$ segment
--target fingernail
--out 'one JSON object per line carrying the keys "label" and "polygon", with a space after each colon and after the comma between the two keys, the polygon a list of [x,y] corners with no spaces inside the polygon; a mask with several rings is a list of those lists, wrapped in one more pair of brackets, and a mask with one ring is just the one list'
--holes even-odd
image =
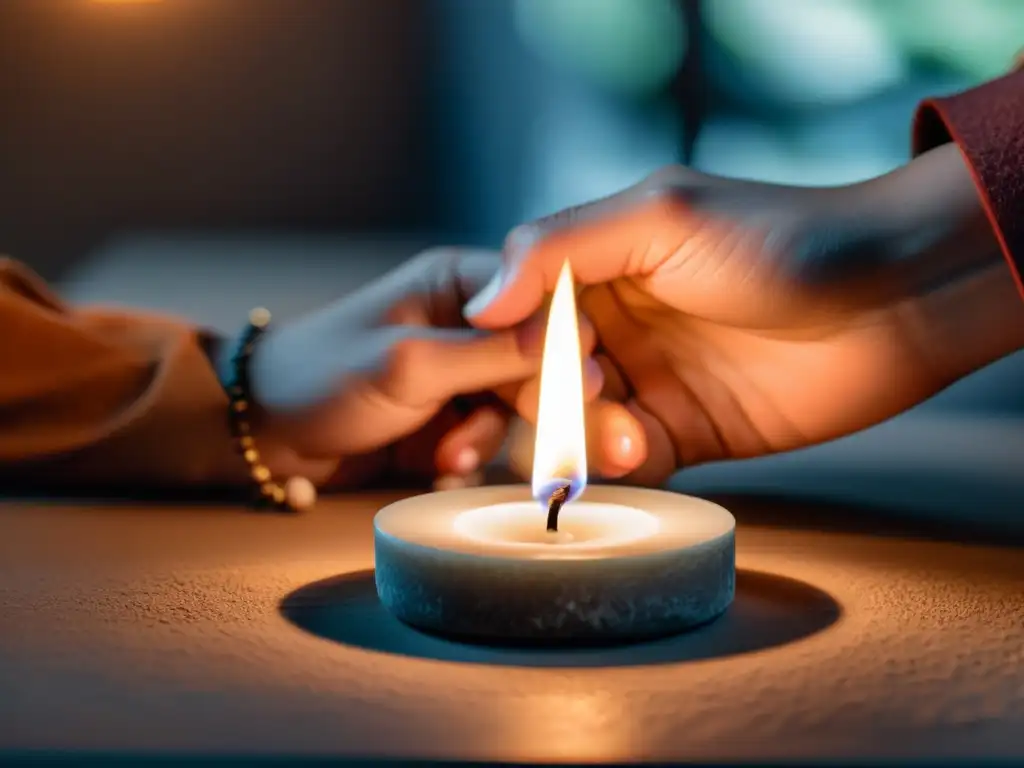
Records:
{"label": "fingernail", "polygon": [[617,452],[620,458],[628,458],[633,451],[634,441],[632,435],[624,434],[618,438]]}
{"label": "fingernail", "polygon": [[467,447],[460,450],[456,456],[455,465],[456,471],[463,475],[467,475],[473,472],[478,468],[480,459],[479,454],[475,449]]}
{"label": "fingernail", "polygon": [[464,317],[472,318],[484,311],[501,293],[504,288],[512,279],[514,275],[514,267],[525,251],[529,250],[537,240],[538,236],[536,228],[528,226],[521,226],[511,232],[504,245],[505,263],[489,283],[467,302],[463,310]]}
{"label": "fingernail", "polygon": [[642,438],[637,432],[637,425],[631,420],[623,418],[617,421],[611,447],[612,449],[610,459],[618,466],[624,469],[632,469],[637,463],[639,445]]}
{"label": "fingernail", "polygon": [[463,315],[469,319],[479,314],[489,306],[500,293],[504,284],[504,268],[501,268],[492,278],[483,289],[482,289],[468,301],[463,309]]}

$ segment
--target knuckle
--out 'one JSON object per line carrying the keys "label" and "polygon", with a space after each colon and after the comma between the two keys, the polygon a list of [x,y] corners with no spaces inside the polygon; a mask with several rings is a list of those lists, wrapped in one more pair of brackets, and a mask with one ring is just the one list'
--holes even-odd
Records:
{"label": "knuckle", "polygon": [[688,210],[689,197],[684,189],[676,186],[666,186],[651,189],[646,195],[646,205],[653,214],[655,219],[664,222],[675,221]]}
{"label": "knuckle", "polygon": [[670,164],[662,167],[656,170],[646,177],[642,183],[642,186],[651,190],[665,190],[685,184],[691,172],[689,168],[679,164]]}
{"label": "knuckle", "polygon": [[692,174],[691,170],[678,166],[668,166],[655,172],[641,184],[642,196],[649,205],[665,215],[676,215],[682,212],[691,200],[694,185],[689,178]]}

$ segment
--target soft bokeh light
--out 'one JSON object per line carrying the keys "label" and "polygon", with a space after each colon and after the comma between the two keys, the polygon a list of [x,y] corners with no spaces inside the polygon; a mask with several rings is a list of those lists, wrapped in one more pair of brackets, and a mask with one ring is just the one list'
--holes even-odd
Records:
{"label": "soft bokeh light", "polygon": [[824,106],[866,97],[897,84],[906,74],[903,56],[888,34],[885,25],[869,5],[851,0],[711,0],[703,5],[706,25],[713,38],[741,67],[747,91],[752,85],[755,98],[768,98],[792,105]]}
{"label": "soft bokeh light", "polygon": [[640,95],[658,90],[669,83],[683,61],[686,50],[686,25],[678,4],[672,0],[517,0],[515,6],[517,28],[525,41],[541,56],[556,66],[578,73],[599,87],[628,94]]}
{"label": "soft bokeh light", "polygon": [[890,36],[909,57],[934,65],[938,65],[976,80],[992,78],[1006,72],[1015,54],[1024,46],[1024,4],[1016,0],[918,0],[869,0],[869,4],[885,25]]}

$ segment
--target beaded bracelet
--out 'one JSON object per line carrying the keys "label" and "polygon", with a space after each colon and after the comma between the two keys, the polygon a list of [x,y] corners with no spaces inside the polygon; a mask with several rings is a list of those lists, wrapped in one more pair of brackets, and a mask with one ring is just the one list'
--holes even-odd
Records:
{"label": "beaded bracelet", "polygon": [[228,422],[239,452],[248,466],[255,489],[255,502],[258,507],[271,510],[298,512],[312,507],[316,500],[316,489],[306,477],[292,476],[283,486],[273,479],[270,469],[263,463],[251,432],[250,412],[252,404],[249,369],[249,362],[258,342],[268,328],[271,317],[270,312],[262,307],[250,311],[249,320],[231,357],[231,379],[224,384],[229,399]]}

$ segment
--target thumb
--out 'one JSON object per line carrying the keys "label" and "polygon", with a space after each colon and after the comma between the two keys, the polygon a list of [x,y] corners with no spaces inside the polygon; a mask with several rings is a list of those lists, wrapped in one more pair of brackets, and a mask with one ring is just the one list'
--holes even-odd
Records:
{"label": "thumb", "polygon": [[541,308],[546,294],[553,290],[563,264],[568,261],[577,282],[586,285],[649,274],[657,265],[658,251],[654,248],[665,225],[674,219],[675,197],[661,192],[648,181],[610,197],[569,209],[513,230],[506,240],[501,268],[487,285],[467,302],[463,312],[469,322],[479,328],[507,327],[523,320]]}

